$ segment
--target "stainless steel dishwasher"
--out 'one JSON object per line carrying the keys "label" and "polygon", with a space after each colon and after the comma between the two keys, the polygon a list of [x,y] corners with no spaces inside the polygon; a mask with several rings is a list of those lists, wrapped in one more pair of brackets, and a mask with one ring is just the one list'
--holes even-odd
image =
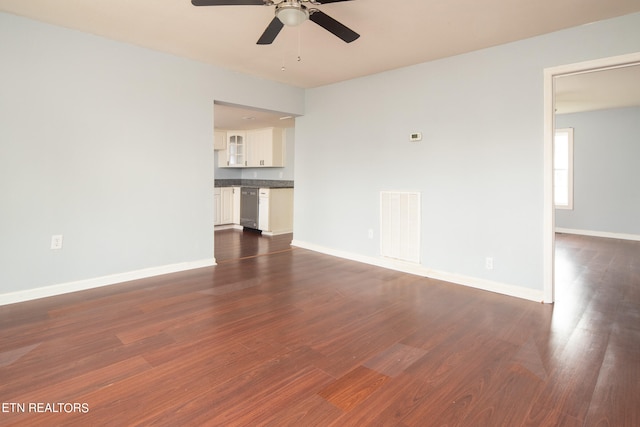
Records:
{"label": "stainless steel dishwasher", "polygon": [[258,203],[259,205],[258,188],[241,187],[240,224],[244,227],[258,229]]}

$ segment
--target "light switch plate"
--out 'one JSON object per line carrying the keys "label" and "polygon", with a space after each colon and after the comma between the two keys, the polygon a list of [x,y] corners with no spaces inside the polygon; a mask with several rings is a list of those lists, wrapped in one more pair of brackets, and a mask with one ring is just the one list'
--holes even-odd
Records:
{"label": "light switch plate", "polygon": [[62,249],[63,243],[63,236],[61,235],[53,235],[51,238],[51,249],[54,250]]}

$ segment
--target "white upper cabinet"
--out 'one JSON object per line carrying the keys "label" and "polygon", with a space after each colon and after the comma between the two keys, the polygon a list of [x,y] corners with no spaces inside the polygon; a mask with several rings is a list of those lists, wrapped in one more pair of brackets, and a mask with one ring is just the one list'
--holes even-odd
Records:
{"label": "white upper cabinet", "polygon": [[284,129],[280,128],[265,128],[243,131],[226,131],[226,140],[227,144],[226,149],[218,151],[218,167],[284,167],[285,163],[284,140]]}
{"label": "white upper cabinet", "polygon": [[246,143],[246,131],[226,131],[226,149],[219,151],[218,164],[219,167],[244,167],[247,161],[246,152],[247,148]]}
{"label": "white upper cabinet", "polygon": [[225,150],[227,146],[226,133],[225,131],[215,130],[214,131],[214,150],[218,151],[219,150]]}
{"label": "white upper cabinet", "polygon": [[247,132],[248,155],[248,162],[247,166],[252,167],[284,167],[284,154],[283,129],[279,128],[266,128],[262,129],[252,130]]}

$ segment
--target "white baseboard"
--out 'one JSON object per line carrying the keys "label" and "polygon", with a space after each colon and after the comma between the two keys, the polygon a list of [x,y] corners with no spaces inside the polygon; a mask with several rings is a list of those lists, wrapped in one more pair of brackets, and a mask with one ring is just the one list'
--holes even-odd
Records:
{"label": "white baseboard", "polygon": [[232,229],[243,230],[243,226],[236,224],[225,224],[223,225],[216,225],[214,228],[215,231],[222,230]]}
{"label": "white baseboard", "polygon": [[280,235],[292,233],[292,230],[282,230],[273,232],[266,231],[262,231],[262,235],[267,236],[278,236]]}
{"label": "white baseboard", "polygon": [[215,259],[207,259],[205,260],[179,263],[115,274],[88,279],[65,283],[19,291],[4,294],[0,294],[0,306],[10,304],[79,291],[111,285],[129,281],[199,268],[213,266],[217,265]]}
{"label": "white baseboard", "polygon": [[294,239],[291,244],[293,246],[363,263],[425,277],[492,292],[537,302],[542,302],[544,299],[542,290],[537,290],[458,274],[451,273],[430,269],[418,264],[385,258],[370,257],[339,250],[337,250]]}
{"label": "white baseboard", "polygon": [[606,232],[589,230],[574,229],[557,227],[555,231],[559,233],[572,234],[599,237],[628,240],[636,241],[640,241],[640,235],[621,233]]}

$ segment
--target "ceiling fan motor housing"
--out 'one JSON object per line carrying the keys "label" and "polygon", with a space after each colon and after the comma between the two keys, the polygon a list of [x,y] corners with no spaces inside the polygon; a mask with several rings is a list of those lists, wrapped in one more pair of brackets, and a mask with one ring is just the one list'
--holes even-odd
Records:
{"label": "ceiling fan motor housing", "polygon": [[284,25],[291,26],[297,26],[309,18],[309,12],[305,6],[294,0],[286,0],[276,6],[275,14]]}

